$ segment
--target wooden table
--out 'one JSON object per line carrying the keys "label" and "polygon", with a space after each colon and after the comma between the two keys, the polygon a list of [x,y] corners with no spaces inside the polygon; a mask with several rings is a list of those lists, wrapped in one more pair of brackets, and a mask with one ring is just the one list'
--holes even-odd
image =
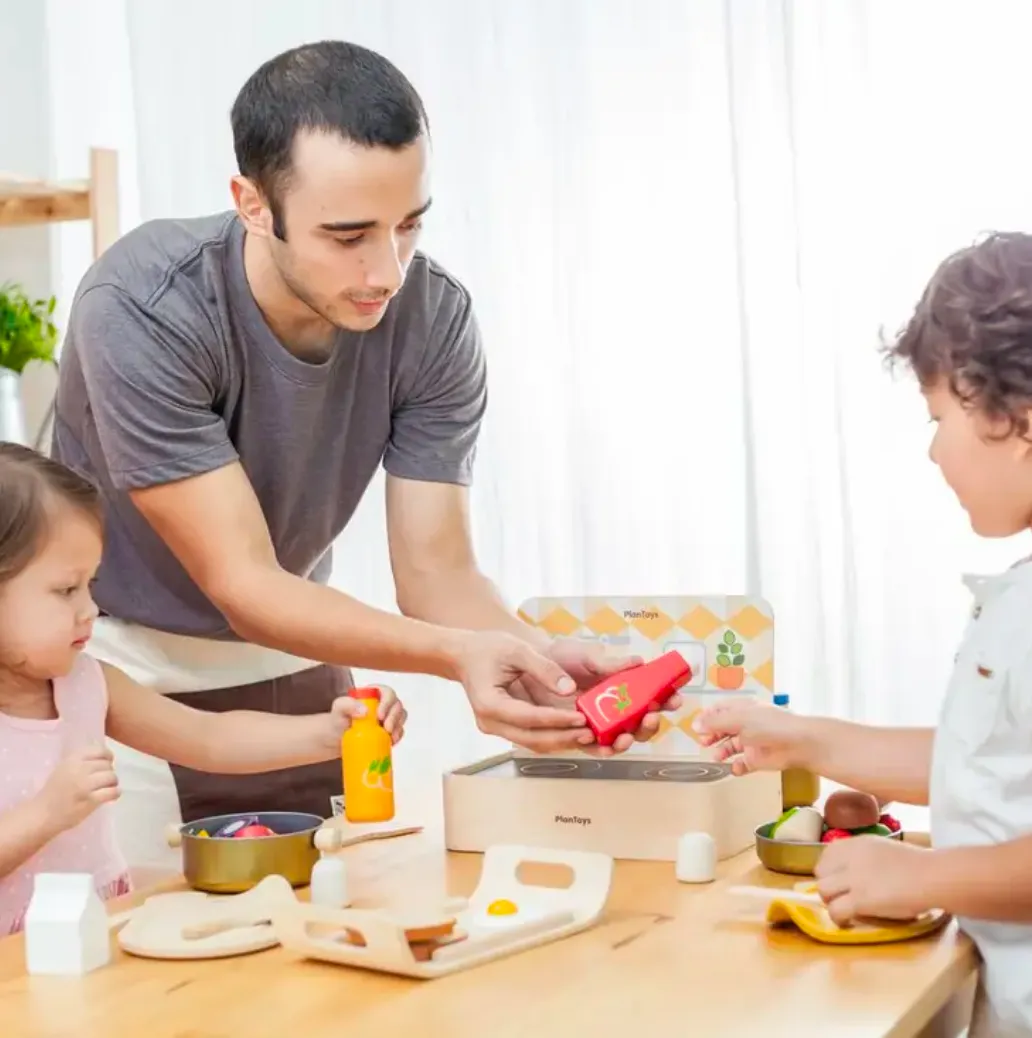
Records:
{"label": "wooden table", "polygon": [[[605,918],[597,928],[571,938],[439,980],[422,982],[295,959],[279,948],[244,957],[204,962],[151,961],[115,953],[114,964],[84,978],[26,977],[21,936],[0,941],[0,1034],[33,1038],[317,1038],[343,1035],[445,1038],[547,1038],[573,1035],[593,1038],[701,1034],[730,1038],[880,1038],[956,1034],[966,1018],[977,960],[968,941],[952,925],[934,938],[871,948],[824,947],[794,932],[767,931],[761,921],[762,907],[730,896],[725,889],[736,882],[791,886],[792,878],[766,873],[750,851],[722,865],[716,884],[696,887],[678,884],[669,864],[619,862]],[[356,907],[470,895],[478,879],[480,855],[446,854],[439,830],[345,849]],[[113,912],[143,898],[139,896],[112,905]]]}

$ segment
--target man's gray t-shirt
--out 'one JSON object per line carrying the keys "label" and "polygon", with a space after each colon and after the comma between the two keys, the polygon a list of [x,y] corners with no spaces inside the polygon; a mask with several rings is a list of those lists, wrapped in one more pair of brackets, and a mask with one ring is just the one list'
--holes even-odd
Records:
{"label": "man's gray t-shirt", "polygon": [[100,257],[76,292],[61,359],[52,455],[100,485],[106,510],[105,552],[94,591],[99,608],[114,617],[172,633],[234,639],[226,622],[131,502],[128,491],[195,476],[239,460],[249,477],[266,518],[279,562],[289,572],[323,583],[330,574],[332,542],[343,531],[380,464],[396,477],[468,485],[486,398],[486,366],[468,292],[428,257],[417,253],[378,327],[363,333],[341,331],[333,354],[323,363],[307,363],[287,351],[272,333],[249,289],[243,266],[243,227],[233,212],[198,219],[152,221],[130,232]]}

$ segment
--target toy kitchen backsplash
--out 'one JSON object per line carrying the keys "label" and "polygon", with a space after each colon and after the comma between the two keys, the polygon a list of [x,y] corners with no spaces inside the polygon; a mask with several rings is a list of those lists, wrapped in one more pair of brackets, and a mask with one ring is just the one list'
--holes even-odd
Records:
{"label": "toy kitchen backsplash", "polygon": [[[658,734],[647,743],[636,743],[628,754],[655,760],[697,759],[709,753],[697,743],[690,726],[699,710],[723,697],[748,696],[771,701],[774,687],[774,616],[767,601],[753,596],[689,595],[683,596],[610,596],[533,598],[521,604],[519,614],[523,620],[556,638],[572,638],[604,645],[614,655],[632,654],[651,659],[669,650],[678,650],[692,667],[693,679],[680,692],[685,704],[676,712],[663,714]],[[538,755],[516,748],[516,756],[531,757]]]}

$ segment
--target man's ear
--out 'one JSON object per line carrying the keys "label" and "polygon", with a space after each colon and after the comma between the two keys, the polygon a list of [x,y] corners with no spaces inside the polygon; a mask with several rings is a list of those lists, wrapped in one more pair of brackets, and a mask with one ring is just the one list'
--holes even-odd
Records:
{"label": "man's ear", "polygon": [[236,210],[248,233],[261,237],[271,237],[274,232],[274,218],[271,208],[258,186],[247,177],[236,175],[231,180],[231,190]]}

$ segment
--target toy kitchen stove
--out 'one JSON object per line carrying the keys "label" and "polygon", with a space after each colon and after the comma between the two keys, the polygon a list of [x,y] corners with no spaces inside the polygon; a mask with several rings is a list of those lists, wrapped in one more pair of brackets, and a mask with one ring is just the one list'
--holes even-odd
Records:
{"label": "toy kitchen stove", "polygon": [[727,697],[745,697],[772,702],[774,685],[773,614],[763,599],[741,596],[532,599],[520,608],[521,618],[556,638],[573,638],[600,643],[617,655],[639,655],[648,662],[674,649],[691,665],[692,679],[678,691],[684,703],[675,713],[663,713],[659,733],[647,743],[637,743],[627,753],[601,760],[587,754],[537,755],[517,748],[444,774],[445,837],[448,850],[482,852],[495,843],[513,843],[602,852],[621,859],[675,861],[678,840],[687,831],[700,830],[712,835],[721,861],[754,845],[754,829],[781,814],[781,774],[774,772],[734,777],[728,765],[711,761],[693,735],[692,722],[702,708]]}

